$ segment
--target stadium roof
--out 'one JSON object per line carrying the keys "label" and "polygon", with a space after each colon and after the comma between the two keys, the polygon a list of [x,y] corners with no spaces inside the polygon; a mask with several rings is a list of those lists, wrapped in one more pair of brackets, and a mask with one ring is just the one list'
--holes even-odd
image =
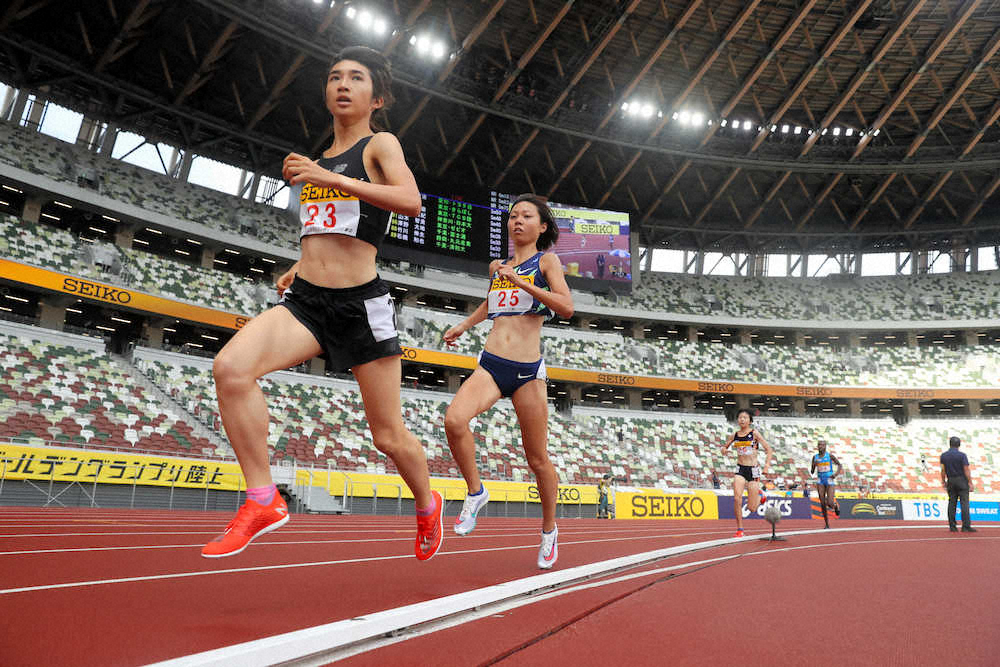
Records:
{"label": "stadium roof", "polygon": [[320,94],[332,53],[359,42],[382,50],[394,62],[396,103],[388,115],[424,191],[444,194],[472,186],[511,192],[536,191],[558,201],[631,212],[643,245],[766,252],[795,252],[916,249],[996,243],[1000,236],[1000,1],[686,0],[410,0],[338,2],[303,0],[82,0],[72,3],[12,0],[0,16],[0,79],[157,140],[275,176],[287,151],[318,153],[330,142],[331,121]]}

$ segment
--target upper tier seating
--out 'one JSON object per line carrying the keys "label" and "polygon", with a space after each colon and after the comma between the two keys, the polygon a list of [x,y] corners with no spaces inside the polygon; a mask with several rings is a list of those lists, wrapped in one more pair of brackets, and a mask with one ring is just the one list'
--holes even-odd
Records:
{"label": "upper tier seating", "polygon": [[[545,326],[543,330],[543,353],[550,366],[702,380],[862,386],[979,387],[1000,385],[1000,347],[987,345],[951,349],[940,346],[877,346],[853,348],[848,351],[820,345],[729,345],[653,339],[637,340],[614,334]],[[277,299],[273,286],[265,282],[254,283],[228,272],[210,269],[137,250],[124,250],[106,242],[83,242],[64,230],[7,216],[0,218],[0,248],[6,256],[39,266],[56,269],[218,309],[253,316]],[[462,319],[461,315],[403,306],[398,323],[402,342],[411,346],[454,351],[474,356],[483,348],[490,324],[485,322],[462,335],[453,348],[445,345],[441,335]]]}
{"label": "upper tier seating", "polygon": [[631,310],[722,316],[731,316],[734,326],[742,318],[794,320],[847,321],[883,320],[890,321],[1000,319],[1000,271],[985,271],[973,273],[949,273],[908,276],[793,278],[682,275],[662,273],[644,273],[630,296],[597,296],[596,304]]}
{"label": "upper tier seating", "polygon": [[[631,296],[598,296],[595,303],[631,311],[726,316],[736,320],[746,318],[831,321],[1000,320],[1000,270],[967,274],[930,274],[917,276],[796,278],[705,276],[658,273],[643,273]],[[290,223],[284,211],[164,176],[6,122],[0,122],[0,143],[7,148],[0,152],[0,162],[65,183],[95,190],[114,199],[170,217],[253,238],[284,248],[296,250],[295,225]]]}
{"label": "upper tier seating", "polygon": [[36,224],[10,216],[1,216],[0,221],[0,251],[4,256],[27,263],[132,288],[176,300],[180,299],[220,310],[252,316],[260,312],[267,303],[277,299],[273,286],[260,282],[255,283],[231,273],[206,268],[137,250],[125,250],[105,241],[83,241],[64,230],[42,224]]}
{"label": "upper tier seating", "polygon": [[180,181],[119,160],[109,158],[40,133],[31,131],[8,122],[0,122],[0,142],[5,148],[0,154],[0,162],[65,183],[94,190],[113,199],[179,220],[198,224],[239,235],[250,234],[259,241],[291,249],[297,248],[296,228],[283,211],[211,189]]}
{"label": "upper tier seating", "polygon": [[[955,387],[1000,386],[1000,347],[989,345],[969,346],[953,349],[936,346],[903,347],[877,346],[852,348],[848,351],[825,346],[814,346],[723,344],[650,339],[637,340],[610,333],[597,333],[564,328],[542,327],[543,356],[549,366],[701,380],[740,381],[779,384],[805,384],[907,387]],[[474,354],[483,348],[491,324],[483,323],[466,332],[450,347],[443,342],[443,332],[464,318],[459,315],[403,306],[398,323],[402,342],[411,346]]]}

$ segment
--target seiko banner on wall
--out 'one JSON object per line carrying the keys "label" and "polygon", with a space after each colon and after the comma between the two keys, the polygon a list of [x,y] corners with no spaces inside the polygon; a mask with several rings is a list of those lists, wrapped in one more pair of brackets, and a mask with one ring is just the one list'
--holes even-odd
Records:
{"label": "seiko banner on wall", "polygon": [[717,519],[715,495],[708,491],[696,491],[689,493],[672,493],[656,490],[635,491],[618,491],[615,496],[616,519]]}
{"label": "seiko banner on wall", "polygon": [[[745,496],[742,500],[741,510],[743,518],[752,519],[763,519],[765,507],[777,507],[784,519],[808,519],[812,517],[810,502],[803,498],[774,497],[769,499],[764,505],[759,506],[755,512],[751,513],[747,505]],[[718,515],[720,519],[735,519],[733,496],[718,496]]]}
{"label": "seiko banner on wall", "polygon": [[840,519],[862,519],[895,520],[903,519],[902,501],[887,499],[857,499],[837,498],[841,511]]}

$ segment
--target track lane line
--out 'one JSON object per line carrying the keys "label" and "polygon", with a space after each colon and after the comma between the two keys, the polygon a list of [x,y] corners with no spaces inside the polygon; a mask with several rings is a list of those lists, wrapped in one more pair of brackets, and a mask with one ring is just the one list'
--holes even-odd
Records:
{"label": "track lane line", "polygon": [[[575,584],[591,578],[643,565],[672,556],[733,544],[754,543],[762,539],[760,535],[737,538],[728,538],[677,546],[593,563],[507,582],[362,616],[281,634],[155,663],[156,667],[226,666],[236,664],[252,667],[291,662],[306,665],[326,665],[339,654],[378,638],[396,635],[435,621],[502,603],[557,587]],[[928,526],[887,526],[855,527],[782,532],[783,535],[806,535],[906,529],[941,529],[940,525]],[[787,547],[753,552],[760,554],[806,547]],[[916,538],[915,542],[955,538],[943,537]],[[860,540],[836,544],[855,544]],[[881,540],[881,542],[894,542],[900,540]]]}
{"label": "track lane line", "polygon": [[[0,589],[0,595],[49,590],[159,580],[235,573],[336,565],[364,562],[413,558],[412,554],[401,555],[366,557],[348,559],[285,564],[175,573],[155,575],[145,575],[123,578],[48,584],[4,589]],[[526,545],[518,545],[440,552],[437,557],[452,555],[457,555],[538,548],[537,541]],[[620,538],[605,538],[601,539],[562,542],[563,545],[589,544],[624,541]],[[656,539],[657,535],[648,537],[626,538],[630,540]],[[707,544],[713,546],[718,540],[698,544]],[[734,539],[755,539],[749,536],[746,538],[729,538]],[[720,543],[730,543],[728,540]]]}

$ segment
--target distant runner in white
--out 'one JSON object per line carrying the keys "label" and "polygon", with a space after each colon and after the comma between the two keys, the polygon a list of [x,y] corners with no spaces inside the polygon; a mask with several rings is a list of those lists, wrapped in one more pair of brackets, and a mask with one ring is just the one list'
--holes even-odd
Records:
{"label": "distant runner in white", "polygon": [[475,528],[477,514],[488,502],[489,494],[481,482],[476,462],[474,437],[469,428],[470,420],[489,409],[502,397],[511,397],[520,424],[523,446],[528,464],[536,477],[543,514],[541,543],[537,563],[540,569],[550,569],[558,558],[557,531],[555,520],[558,479],[547,452],[547,406],[545,365],[540,354],[541,327],[544,321],[556,315],[568,320],[575,311],[559,257],[544,251],[555,245],[559,232],[551,211],[542,198],[525,193],[516,199],[509,213],[508,230],[514,245],[514,255],[505,261],[494,260],[490,267],[491,281],[487,299],[461,323],[446,331],[443,338],[450,346],[464,332],[488,318],[493,321],[493,327],[479,357],[479,365],[461,387],[450,405],[445,418],[446,434],[453,455],[468,485],[468,493],[454,527],[456,534],[467,535]]}

